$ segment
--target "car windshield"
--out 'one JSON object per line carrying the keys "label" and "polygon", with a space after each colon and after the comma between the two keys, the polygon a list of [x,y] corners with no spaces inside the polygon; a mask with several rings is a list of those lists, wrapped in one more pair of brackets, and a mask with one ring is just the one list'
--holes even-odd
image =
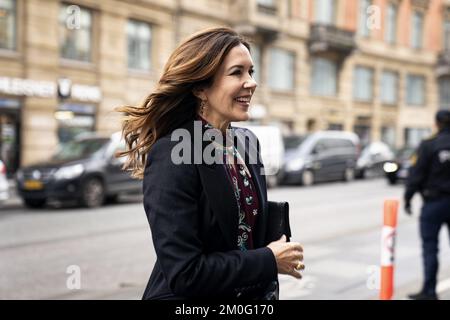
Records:
{"label": "car windshield", "polygon": [[286,150],[295,149],[305,140],[306,136],[289,136],[283,138],[284,142],[284,145]]}
{"label": "car windshield", "polygon": [[364,148],[361,153],[361,157],[370,157],[371,155],[378,154],[385,154],[389,153],[389,147],[386,145],[382,144],[378,142],[374,142],[370,144],[369,144],[365,147]]}
{"label": "car windshield", "polygon": [[415,151],[415,149],[413,148],[405,148],[397,151],[397,155],[396,155],[398,159],[404,160],[408,159],[412,156]]}
{"label": "car windshield", "polygon": [[72,160],[77,159],[88,158],[92,156],[101,149],[110,140],[106,138],[96,138],[94,139],[76,140],[65,143],[60,145],[56,153],[52,157],[52,159],[57,160]]}

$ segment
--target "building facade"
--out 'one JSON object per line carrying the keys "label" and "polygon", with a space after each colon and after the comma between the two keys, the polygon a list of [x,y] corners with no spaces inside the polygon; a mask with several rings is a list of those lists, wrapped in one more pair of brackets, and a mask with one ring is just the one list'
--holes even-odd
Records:
{"label": "building facade", "polygon": [[116,106],[140,103],[154,87],[171,52],[183,38],[203,28],[222,25],[233,27],[251,40],[258,87],[253,102],[252,113],[259,122],[280,124],[286,131],[301,133],[323,129],[349,130],[358,133],[363,142],[382,140],[398,148],[406,144],[414,145],[433,129],[433,115],[438,108],[450,108],[450,0],[178,0],[74,0],[70,1],[46,0],[0,0],[0,157],[6,162],[9,172],[13,173],[19,166],[46,159],[59,142],[67,141],[78,133],[92,130],[109,133],[120,129],[120,116],[113,111]]}

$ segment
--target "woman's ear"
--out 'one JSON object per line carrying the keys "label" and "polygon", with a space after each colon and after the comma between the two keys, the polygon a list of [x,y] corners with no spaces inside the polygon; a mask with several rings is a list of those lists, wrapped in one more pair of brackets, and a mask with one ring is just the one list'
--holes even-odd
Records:
{"label": "woman's ear", "polygon": [[192,90],[192,93],[198,98],[203,101],[203,100],[207,100],[205,89],[206,88],[197,87]]}

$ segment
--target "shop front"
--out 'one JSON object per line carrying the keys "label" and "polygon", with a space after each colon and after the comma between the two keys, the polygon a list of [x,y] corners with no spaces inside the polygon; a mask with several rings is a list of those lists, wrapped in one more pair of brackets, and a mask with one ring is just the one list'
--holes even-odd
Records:
{"label": "shop front", "polygon": [[11,177],[15,171],[20,167],[20,134],[21,104],[20,100],[0,97],[0,159],[2,160],[6,167],[8,177]]}
{"label": "shop front", "polygon": [[67,78],[60,78],[58,81],[58,95],[59,103],[54,115],[58,123],[58,130],[57,134],[59,143],[64,143],[73,139],[80,134],[95,131],[96,125],[96,118],[97,104],[101,99],[101,93],[99,87],[74,84],[73,85],[71,80]]}
{"label": "shop front", "polygon": [[71,103],[63,103],[59,105],[58,109],[55,113],[55,117],[58,122],[58,130],[57,134],[59,143],[64,143],[74,139],[78,135],[83,133],[95,131],[95,116],[96,106],[91,104]]}
{"label": "shop front", "polygon": [[[22,120],[27,118],[27,110],[32,108],[29,98],[39,98],[48,99],[47,109],[51,116],[56,118],[58,125],[56,135],[60,144],[66,142],[83,132],[92,132],[96,130],[96,120],[97,108],[102,96],[99,87],[90,85],[73,84],[71,80],[64,78],[53,81],[43,81],[31,79],[0,77],[0,159],[5,163],[8,176],[12,177],[23,161],[33,162],[35,159],[25,159],[27,151],[23,150],[24,145],[22,141],[27,135],[27,130],[37,130],[22,124]],[[27,125],[32,125],[37,122],[29,121]],[[58,101],[57,106],[53,104],[56,99]]]}

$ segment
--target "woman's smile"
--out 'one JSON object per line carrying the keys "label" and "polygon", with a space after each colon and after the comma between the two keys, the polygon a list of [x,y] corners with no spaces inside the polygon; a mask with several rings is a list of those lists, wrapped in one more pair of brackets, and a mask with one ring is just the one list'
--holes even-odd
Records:
{"label": "woman's smile", "polygon": [[245,96],[240,96],[234,99],[235,102],[244,107],[247,107],[244,109],[248,109],[249,105],[250,107],[251,95],[247,95]]}

